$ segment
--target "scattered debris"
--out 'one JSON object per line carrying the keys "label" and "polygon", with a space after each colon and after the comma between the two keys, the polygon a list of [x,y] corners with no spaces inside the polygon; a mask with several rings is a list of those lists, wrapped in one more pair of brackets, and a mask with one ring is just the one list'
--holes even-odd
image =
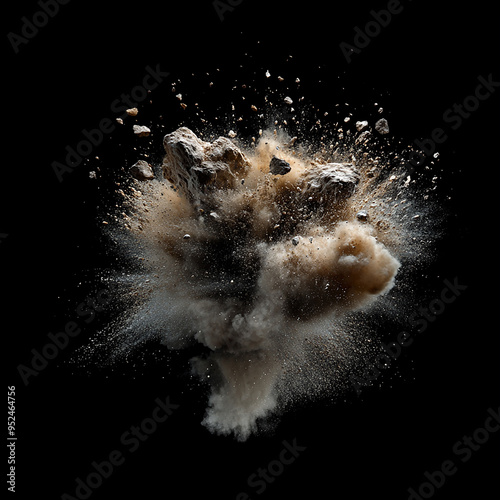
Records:
{"label": "scattered debris", "polygon": [[138,160],[135,164],[131,166],[129,170],[131,175],[138,180],[142,181],[149,180],[154,178],[154,174],[152,168],[147,162],[143,160]]}
{"label": "scattered debris", "polygon": [[291,168],[289,163],[282,159],[278,158],[275,156],[273,156],[270,162],[269,169],[270,169],[270,173],[274,175],[284,175],[290,172]]}
{"label": "scattered debris", "polygon": [[89,178],[92,179],[96,179],[96,172],[94,171],[90,171],[89,174]]}

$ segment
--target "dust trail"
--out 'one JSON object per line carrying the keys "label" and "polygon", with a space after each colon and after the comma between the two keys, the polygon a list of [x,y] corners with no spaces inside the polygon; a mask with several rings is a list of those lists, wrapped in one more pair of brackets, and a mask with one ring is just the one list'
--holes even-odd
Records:
{"label": "dust trail", "polygon": [[205,142],[184,126],[167,134],[164,139],[165,157],[154,178],[134,180],[123,195],[125,211],[117,219],[115,228],[142,259],[141,279],[143,285],[128,316],[107,340],[119,352],[127,352],[154,338],[173,350],[200,344],[205,352],[191,360],[192,372],[211,387],[204,424],[212,431],[245,440],[266,417],[290,405],[299,398],[344,390],[349,371],[370,351],[370,311],[403,312],[402,302],[387,298],[396,285],[401,266],[410,265],[413,257],[423,251],[415,224],[418,217],[411,194],[413,180],[401,169],[390,169],[368,152],[369,134],[357,134],[343,150],[317,147],[302,144],[282,131],[270,129],[245,145],[223,136],[212,142]]}

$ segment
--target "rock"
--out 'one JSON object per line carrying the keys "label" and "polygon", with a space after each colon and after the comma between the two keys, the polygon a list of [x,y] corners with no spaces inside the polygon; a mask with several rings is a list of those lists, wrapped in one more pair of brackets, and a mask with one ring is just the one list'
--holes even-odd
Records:
{"label": "rock", "polygon": [[360,179],[359,173],[355,169],[351,163],[328,163],[323,165],[319,164],[315,164],[308,169],[305,173],[300,176],[299,180],[302,190],[303,196],[314,199],[319,200],[324,196],[334,198],[336,202],[341,198],[347,198],[352,195]]}
{"label": "rock", "polygon": [[270,169],[270,173],[274,175],[284,175],[290,172],[291,168],[289,163],[282,159],[278,158],[274,155],[270,162],[269,169]]}
{"label": "rock", "polygon": [[296,246],[299,244],[300,240],[301,239],[297,236],[296,236],[292,239],[292,243],[295,247]]}
{"label": "rock", "polygon": [[360,210],[356,215],[356,217],[359,221],[364,222],[368,221],[368,212],[364,210]]}
{"label": "rock", "polygon": [[132,116],[136,116],[138,113],[138,109],[135,107],[131,108],[126,110],[127,115]]}
{"label": "rock", "polygon": [[355,142],[357,144],[363,143],[367,143],[371,136],[371,132],[368,130],[366,130],[362,132],[356,137]]}
{"label": "rock", "polygon": [[151,132],[151,131],[148,127],[139,125],[133,125],[133,131],[137,136],[142,137],[148,136]]}
{"label": "rock", "polygon": [[210,189],[230,189],[235,187],[248,170],[250,164],[246,157],[229,138],[220,137],[212,143],[206,142],[200,139],[187,127],[182,127],[165,136],[163,141],[166,154],[162,165],[164,177],[174,184],[183,194],[191,200],[199,199],[207,194]]}
{"label": "rock", "polygon": [[185,234],[183,237],[184,240],[187,240],[191,238],[192,237],[188,234]]}
{"label": "rock", "polygon": [[131,175],[138,180],[142,181],[154,179],[154,175],[153,171],[151,167],[145,160],[140,160],[131,166],[129,170]]}
{"label": "rock", "polygon": [[284,98],[284,102],[289,105],[293,104],[293,100],[289,97],[288,96]]}
{"label": "rock", "polygon": [[356,128],[358,132],[361,132],[367,129],[368,127],[368,121],[357,121],[356,124]]}
{"label": "rock", "polygon": [[384,118],[380,118],[375,124],[375,130],[381,134],[388,134],[389,132],[389,128],[387,120]]}

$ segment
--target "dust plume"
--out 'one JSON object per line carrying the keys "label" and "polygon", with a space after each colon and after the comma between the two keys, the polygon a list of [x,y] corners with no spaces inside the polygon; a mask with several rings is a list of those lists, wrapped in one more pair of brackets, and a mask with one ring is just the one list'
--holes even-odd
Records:
{"label": "dust plume", "polygon": [[325,147],[298,141],[281,129],[271,128],[246,142],[222,136],[208,143],[184,126],[166,134],[163,140],[165,155],[161,165],[135,165],[130,185],[119,189],[124,201],[114,229],[141,260],[140,285],[135,294],[134,305],[108,340],[117,352],[128,352],[148,341],[159,341],[171,350],[201,345],[202,353],[190,359],[191,372],[209,387],[208,406],[203,423],[211,431],[245,440],[270,416],[286,408],[302,398],[347,390],[349,373],[370,350],[370,310],[392,315],[405,309],[390,293],[396,286],[400,270],[420,251],[415,223],[418,216],[410,194],[414,180],[402,169],[391,169],[369,152],[370,133],[359,133],[343,148]]}

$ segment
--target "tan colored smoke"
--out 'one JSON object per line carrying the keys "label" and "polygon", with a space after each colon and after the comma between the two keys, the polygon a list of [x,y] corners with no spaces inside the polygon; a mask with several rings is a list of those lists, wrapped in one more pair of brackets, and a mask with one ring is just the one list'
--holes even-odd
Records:
{"label": "tan colored smoke", "polygon": [[[122,222],[139,242],[145,265],[154,280],[134,323],[148,323],[159,330],[165,344],[176,347],[199,341],[207,350],[206,354],[192,360],[193,371],[212,386],[205,423],[211,430],[245,439],[255,430],[258,419],[269,414],[294,386],[292,365],[296,368],[321,344],[327,349],[333,366],[347,351],[348,338],[340,327],[343,315],[368,306],[392,288],[400,263],[397,257],[400,228],[391,223],[383,223],[380,199],[388,188],[367,174],[368,166],[339,158],[327,162],[312,158],[285,135],[266,133],[252,146],[242,149],[225,137],[211,143],[201,140],[184,127],[165,137],[166,156],[162,167],[164,179],[136,182],[128,199],[130,212]],[[282,175],[270,173],[270,163],[274,156],[286,167]],[[360,214],[359,210],[373,205],[373,215]],[[307,383],[313,383],[314,371],[309,371]],[[338,322],[338,330],[329,326]]]}

